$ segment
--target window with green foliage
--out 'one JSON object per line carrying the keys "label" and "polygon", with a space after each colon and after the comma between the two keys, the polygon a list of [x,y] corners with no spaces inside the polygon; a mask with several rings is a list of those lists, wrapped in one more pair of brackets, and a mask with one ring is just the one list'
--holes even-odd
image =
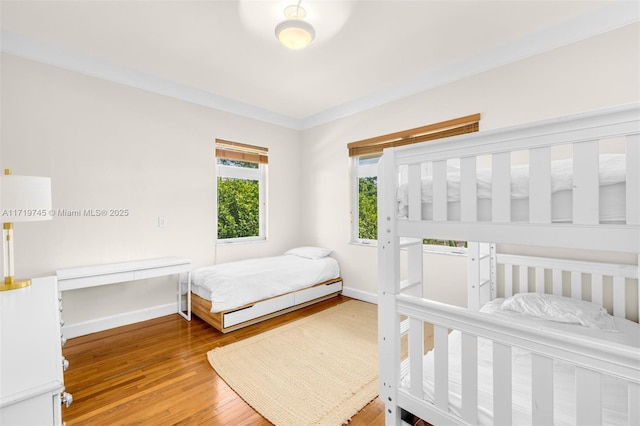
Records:
{"label": "window with green foliage", "polygon": [[359,178],[358,199],[358,216],[359,220],[358,231],[358,238],[362,240],[377,240],[377,176],[367,177]]}
{"label": "window with green foliage", "polygon": [[[366,244],[370,244],[377,240],[377,203],[378,191],[377,163],[380,157],[380,155],[357,158],[354,162],[355,168],[354,176],[357,178],[357,203],[354,203],[354,218],[357,212],[358,223],[357,230],[354,226],[354,241]],[[449,247],[453,249],[466,247],[466,242],[447,240],[438,240],[425,238],[422,244],[430,246]]]}
{"label": "window with green foliage", "polygon": [[238,148],[245,145],[234,144],[232,150],[227,146],[222,150],[221,145],[217,140],[216,156],[217,170],[217,239],[227,242],[264,239],[265,174],[266,162],[259,160],[250,153],[244,152]]}
{"label": "window with green foliage", "polygon": [[[260,235],[260,225],[259,180],[234,178],[228,177],[218,176],[217,180],[218,188],[218,238],[221,239],[255,237]],[[233,167],[236,165],[226,163],[225,165]]]}
{"label": "window with green foliage", "polygon": [[354,221],[357,217],[357,226],[353,226],[353,240],[362,243],[368,243],[377,240],[377,192],[378,188],[377,181],[377,163],[380,157],[379,155],[365,156],[354,158],[354,186],[357,190],[353,204],[353,215]]}
{"label": "window with green foliage", "polygon": [[428,245],[443,246],[454,248],[466,248],[467,246],[467,242],[463,241],[447,240],[425,239],[424,238],[423,243],[424,245]]}
{"label": "window with green foliage", "polygon": [[[380,136],[349,143],[347,146],[352,163],[352,242],[364,244],[371,244],[377,242],[377,206],[378,186],[377,165],[384,149],[425,142],[478,131],[479,127],[480,113],[467,116]],[[437,240],[425,238],[423,244],[438,251],[454,252],[466,247],[466,242]],[[425,165],[422,175],[426,176],[430,173],[428,169],[429,165]],[[404,176],[400,172],[399,181],[406,181]]]}

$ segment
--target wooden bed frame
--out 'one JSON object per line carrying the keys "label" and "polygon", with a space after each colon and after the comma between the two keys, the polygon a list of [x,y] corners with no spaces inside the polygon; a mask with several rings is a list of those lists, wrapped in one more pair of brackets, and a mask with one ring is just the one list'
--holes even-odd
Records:
{"label": "wooden bed frame", "polygon": [[339,277],[316,285],[232,309],[214,313],[211,312],[212,302],[205,299],[192,293],[192,312],[200,318],[221,332],[226,333],[284,314],[339,295],[342,290],[342,278]]}
{"label": "wooden bed frame", "polygon": [[[550,333],[497,320],[476,311],[485,301],[521,292],[551,293],[598,303],[615,316],[638,322],[640,303],[638,276],[640,255],[640,104],[636,103],[520,126],[453,137],[440,141],[386,149],[379,163],[378,179],[379,195],[379,367],[380,397],[385,404],[386,424],[400,426],[403,413],[408,412],[433,424],[479,424],[477,347],[479,338],[489,339],[493,345],[493,364],[505,367],[493,369],[493,423],[512,424],[511,348],[521,348],[532,353],[531,412],[533,424],[554,424],[553,376],[554,359],[576,367],[576,424],[599,423],[602,414],[601,381],[604,376],[613,376],[626,382],[628,399],[627,424],[640,424],[640,353],[636,347],[607,344],[592,338],[579,338],[571,334]],[[423,238],[470,241],[468,253],[467,309],[423,299]],[[626,138],[626,220],[615,224],[599,224],[598,148],[600,139]],[[550,217],[551,146],[571,144],[573,159],[573,217],[570,223],[552,223]],[[634,260],[632,266],[497,254],[502,245],[519,246],[618,253]],[[529,151],[530,198],[528,222],[512,222],[510,215],[509,173],[511,152]],[[461,414],[451,412],[448,387],[447,341],[450,330],[462,331],[462,379]],[[475,187],[477,156],[492,156],[492,220],[478,221]],[[447,218],[447,200],[446,163],[447,159],[459,159],[461,170],[461,220],[452,221]],[[433,401],[424,398],[422,382],[424,345],[423,331],[426,323],[433,324],[435,371]],[[421,212],[421,169],[424,163],[432,163],[434,220],[423,220]],[[397,194],[401,167],[408,168],[408,218],[398,215]],[[400,380],[410,374],[411,389],[402,388]],[[401,359],[400,348],[408,343],[408,358]]]}

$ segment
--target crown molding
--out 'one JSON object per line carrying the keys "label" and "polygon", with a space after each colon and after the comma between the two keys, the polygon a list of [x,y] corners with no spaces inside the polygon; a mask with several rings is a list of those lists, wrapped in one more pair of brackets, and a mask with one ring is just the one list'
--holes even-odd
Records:
{"label": "crown molding", "polygon": [[221,96],[199,89],[161,78],[100,59],[81,54],[71,50],[36,40],[11,32],[2,30],[1,35],[0,50],[5,53],[87,75],[174,98],[188,102],[289,128],[300,130],[300,120]]}
{"label": "crown molding", "polygon": [[640,2],[624,0],[617,0],[603,8],[577,17],[564,23],[482,52],[458,62],[423,74],[418,77],[308,117],[302,120],[302,129],[310,128],[337,120],[341,118],[386,104],[440,86],[447,84],[511,63],[567,45],[640,21]]}
{"label": "crown molding", "polygon": [[0,48],[2,52],[102,79],[163,95],[211,108],[297,130],[304,130],[334,121],[367,110],[498,67],[640,21],[640,4],[634,1],[618,0],[600,9],[579,16],[567,22],[521,38],[447,66],[423,74],[418,77],[302,119],[293,118],[205,91],[118,65],[7,31],[2,30]]}

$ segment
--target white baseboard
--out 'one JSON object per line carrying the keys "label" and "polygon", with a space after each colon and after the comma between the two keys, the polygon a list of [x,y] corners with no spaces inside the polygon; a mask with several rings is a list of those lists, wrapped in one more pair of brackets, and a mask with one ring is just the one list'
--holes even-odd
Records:
{"label": "white baseboard", "polygon": [[348,287],[343,287],[342,294],[345,296],[360,300],[371,303],[378,304],[378,296],[377,294],[364,291]]}
{"label": "white baseboard", "polygon": [[[148,320],[172,314],[177,313],[177,307],[175,303],[171,303],[141,310],[124,313],[73,324],[65,324],[62,330],[64,337],[68,339],[85,335],[113,328]],[[377,294],[372,293],[348,287],[343,287],[342,294],[349,297],[371,303],[377,304],[378,298]]]}
{"label": "white baseboard", "polygon": [[177,312],[177,308],[176,303],[170,303],[145,309],[96,319],[84,322],[73,324],[65,324],[62,330],[64,337],[68,339],[110,329],[172,314]]}

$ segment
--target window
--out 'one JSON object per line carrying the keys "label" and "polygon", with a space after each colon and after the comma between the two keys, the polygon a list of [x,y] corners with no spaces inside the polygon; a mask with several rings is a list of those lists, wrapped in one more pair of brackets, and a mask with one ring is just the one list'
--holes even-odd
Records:
{"label": "window", "polygon": [[[400,146],[478,131],[479,127],[480,113],[404,131],[355,142],[349,143],[348,147],[352,166],[352,242],[364,244],[373,244],[377,239],[377,164],[384,148]],[[450,241],[443,241],[424,239],[425,245],[434,245],[452,247],[460,247],[465,243]]]}
{"label": "window", "polygon": [[266,238],[265,227],[266,195],[266,168],[268,161],[268,152],[267,148],[216,139],[217,195],[217,237],[219,242],[234,242],[239,241],[262,240]]}
{"label": "window", "polygon": [[369,244],[377,239],[377,164],[382,154],[376,154],[374,155],[355,157],[354,160],[353,186],[356,190],[353,204],[355,208],[354,221],[357,216],[357,226],[352,227],[354,234],[351,240]]}

